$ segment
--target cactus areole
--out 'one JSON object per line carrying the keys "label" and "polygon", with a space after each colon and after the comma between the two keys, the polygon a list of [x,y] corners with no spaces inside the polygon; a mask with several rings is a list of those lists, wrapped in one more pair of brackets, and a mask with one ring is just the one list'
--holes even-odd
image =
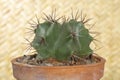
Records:
{"label": "cactus areole", "polygon": [[34,33],[35,35],[33,41],[31,42],[31,46],[36,50],[37,54],[37,59],[42,59],[40,60],[46,59],[53,58],[59,61],[63,61],[71,59],[70,58],[73,54],[79,57],[82,57],[91,55],[93,52],[94,51],[90,48],[90,44],[93,40],[93,37],[89,34],[89,30],[86,28],[85,27],[84,23],[88,21],[78,21],[75,19],[74,18],[67,21],[63,21],[61,24],[59,21],[51,19],[49,21],[49,19],[45,21],[42,23],[38,23],[35,29],[34,28]]}

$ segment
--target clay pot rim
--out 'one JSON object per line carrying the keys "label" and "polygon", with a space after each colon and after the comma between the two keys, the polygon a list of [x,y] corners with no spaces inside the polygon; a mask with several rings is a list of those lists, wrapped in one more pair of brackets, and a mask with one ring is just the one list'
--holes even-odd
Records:
{"label": "clay pot rim", "polygon": [[49,68],[53,69],[54,68],[58,69],[63,68],[69,69],[70,68],[89,68],[87,67],[91,68],[89,67],[94,67],[104,64],[106,61],[104,58],[98,55],[94,54],[93,56],[100,60],[98,63],[87,64],[85,65],[81,65],[67,66],[43,66],[31,65],[17,62],[16,59],[23,57],[22,56],[15,58],[12,60],[11,61],[13,65],[17,65],[23,67],[36,68]]}

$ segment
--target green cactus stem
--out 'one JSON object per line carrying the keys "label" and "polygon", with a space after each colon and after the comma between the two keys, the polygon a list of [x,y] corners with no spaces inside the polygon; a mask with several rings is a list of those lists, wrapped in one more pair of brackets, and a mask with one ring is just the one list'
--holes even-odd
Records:
{"label": "green cactus stem", "polygon": [[71,55],[75,54],[75,55],[80,57],[87,56],[88,56],[93,53],[93,51],[90,47],[90,43],[93,41],[93,37],[89,34],[89,30],[87,28],[86,29],[84,24],[89,20],[83,21],[85,20],[79,21],[77,21],[77,20],[73,18],[68,20],[69,21],[65,21],[62,23],[61,24],[58,20],[60,19],[53,19],[51,15],[50,17],[46,15],[47,19],[42,23],[38,23],[36,29],[34,30],[35,36],[32,42],[31,41],[31,45],[37,52],[37,58],[40,59],[46,59],[53,58],[60,61],[69,60],[71,56]]}

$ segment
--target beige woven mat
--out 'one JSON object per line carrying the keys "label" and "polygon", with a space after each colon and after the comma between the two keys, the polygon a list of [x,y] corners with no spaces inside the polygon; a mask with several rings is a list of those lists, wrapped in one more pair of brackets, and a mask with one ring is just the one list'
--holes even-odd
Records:
{"label": "beige woven mat", "polygon": [[96,22],[96,27],[95,27],[90,31],[97,31],[101,33],[102,34],[98,37],[97,38],[102,42],[98,45],[102,46],[102,49],[96,50],[95,52],[100,55],[104,57],[107,60],[105,68],[105,72],[104,77],[100,80],[120,80],[120,0],[0,0],[0,80],[15,80],[12,75],[11,63],[10,62],[11,59],[24,54],[29,54],[24,51],[26,47],[23,43],[24,43],[24,37],[30,34],[26,34],[26,28],[30,26],[28,23],[32,19],[34,19],[36,14],[40,17],[41,16],[41,12],[50,13],[52,8],[56,8],[57,10],[58,15],[64,15],[62,14],[70,15],[71,11],[70,11],[72,7],[74,12],[76,9],[83,10],[90,18],[92,17],[93,19],[94,17],[93,22]]}

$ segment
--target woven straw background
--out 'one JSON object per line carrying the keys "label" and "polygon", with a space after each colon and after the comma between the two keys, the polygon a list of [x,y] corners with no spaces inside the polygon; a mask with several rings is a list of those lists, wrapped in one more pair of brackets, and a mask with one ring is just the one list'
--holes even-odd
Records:
{"label": "woven straw background", "polygon": [[27,46],[23,44],[24,42],[24,38],[25,36],[30,34],[26,34],[27,30],[25,29],[30,26],[28,23],[30,21],[35,18],[36,13],[40,18],[42,12],[49,13],[51,12],[51,9],[56,8],[57,10],[58,15],[64,15],[62,14],[70,15],[71,11],[71,8],[73,8],[73,11],[76,11],[77,9],[82,10],[91,18],[92,17],[93,19],[94,17],[93,22],[97,22],[96,23],[95,27],[90,31],[97,31],[101,33],[102,34],[98,37],[95,38],[97,38],[102,42],[97,44],[103,47],[102,48],[98,50],[95,50],[95,52],[105,58],[106,58],[107,61],[105,67],[105,72],[104,77],[100,80],[120,80],[120,47],[120,21],[120,0],[65,0],[67,1],[63,0],[0,0],[0,80],[15,80],[12,75],[12,70],[10,61],[14,58],[21,55],[25,54],[29,54],[25,52],[26,47]]}

